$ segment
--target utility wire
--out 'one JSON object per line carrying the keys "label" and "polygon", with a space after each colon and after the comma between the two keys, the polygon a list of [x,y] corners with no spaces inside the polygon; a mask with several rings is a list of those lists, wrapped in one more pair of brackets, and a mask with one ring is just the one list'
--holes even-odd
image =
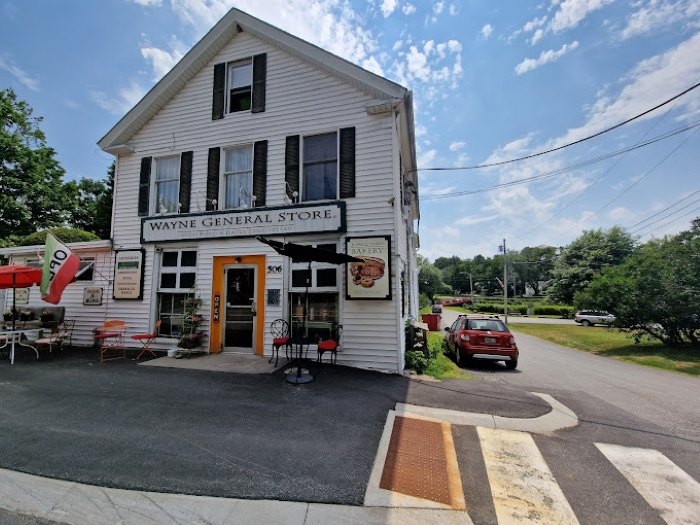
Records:
{"label": "utility wire", "polygon": [[[666,215],[646,225],[642,226],[638,228],[634,231],[627,229],[628,233],[632,234],[636,234],[661,221],[679,213],[684,210],[699,203],[700,203],[700,199],[696,199],[685,206]],[[676,218],[672,220],[677,220]]]}
{"label": "utility wire", "polygon": [[598,215],[602,211],[609,207],[613,203],[623,196],[630,190],[641,182],[674,154],[692,138],[694,137],[698,130],[697,129],[682,141],[673,149],[660,160],[643,175],[635,181],[591,215],[590,215],[578,223],[578,225],[585,223],[593,217]]}
{"label": "utility wire", "polygon": [[[624,160],[629,152],[627,152],[621,156],[612,164],[598,177],[577,195],[569,201],[557,211],[551,215],[548,219],[540,223],[526,232],[525,235],[528,235],[537,230],[546,223],[560,215],[566,210],[575,202],[579,200],[594,186],[604,178]],[[652,126],[648,128],[635,144],[636,145],[642,142],[647,136],[652,131],[669,115],[675,105],[675,104],[668,109],[661,118],[654,121]]]}
{"label": "utility wire", "polygon": [[[700,189],[693,192],[679,200],[673,203],[666,208],[630,226],[625,228],[628,232],[634,229],[638,226],[642,224],[672,208],[684,201],[699,193],[700,193]],[[639,229],[645,228],[645,226]],[[655,220],[652,224],[656,222]]]}
{"label": "utility wire", "polygon": [[420,201],[437,200],[481,193],[495,190],[501,188],[524,184],[557,176],[600,162],[655,143],[685,132],[700,126],[700,121],[696,121],[688,126],[671,131],[644,142],[636,144],[620,150],[615,151],[562,168],[552,171],[529,177],[478,189],[458,192],[452,192],[444,194],[439,194],[422,197]]}
{"label": "utility wire", "polygon": [[464,170],[471,170],[499,166],[533,158],[561,150],[568,147],[579,144],[607,133],[636,120],[666,105],[692,91],[700,86],[700,81],[684,91],[649,109],[637,115],[594,134],[572,142],[553,148],[525,156],[502,161],[462,167],[448,167],[420,168],[414,171],[441,171]]}
{"label": "utility wire", "polygon": [[683,215],[671,220],[666,223],[662,224],[656,228],[646,233],[641,236],[642,237],[649,235],[662,228],[679,220],[688,216],[693,215],[700,211],[700,207],[698,207]]}

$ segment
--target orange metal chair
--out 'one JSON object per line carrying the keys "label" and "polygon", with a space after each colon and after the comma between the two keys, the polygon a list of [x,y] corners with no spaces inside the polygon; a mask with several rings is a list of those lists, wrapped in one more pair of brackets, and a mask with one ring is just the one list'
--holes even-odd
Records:
{"label": "orange metal chair", "polygon": [[96,329],[97,334],[95,338],[99,343],[99,358],[101,363],[107,360],[126,358],[125,349],[123,343],[123,335],[127,328],[126,323],[122,320],[110,320],[104,322],[102,326]]}
{"label": "orange metal chair", "polygon": [[330,336],[328,339],[320,340],[317,345],[317,361],[322,362],[323,353],[330,352],[330,360],[331,364],[335,364],[337,361],[337,354],[340,350],[341,346],[340,342],[343,328],[342,325],[337,325],[334,330],[332,328]]}
{"label": "orange metal chair", "polygon": [[273,358],[276,358],[275,366],[277,366],[279,358],[279,349],[284,345],[287,357],[289,360],[289,352],[291,349],[291,342],[289,324],[286,320],[280,319],[275,319],[270,325],[270,330],[273,338],[272,347],[272,355],[268,362],[271,363]]}
{"label": "orange metal chair", "polygon": [[139,360],[142,356],[146,352],[150,353],[153,357],[157,357],[151,347],[156,338],[158,337],[161,324],[159,319],[155,324],[155,328],[153,332],[149,333],[136,334],[131,336],[131,340],[132,339],[141,343],[142,347],[140,353],[137,355],[136,360]]}

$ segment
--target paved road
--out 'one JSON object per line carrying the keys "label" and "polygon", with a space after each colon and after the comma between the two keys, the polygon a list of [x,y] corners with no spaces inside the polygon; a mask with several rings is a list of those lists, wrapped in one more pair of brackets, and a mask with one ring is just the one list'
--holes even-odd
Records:
{"label": "paved road", "polygon": [[[493,373],[499,370],[499,365],[485,366],[473,372],[486,380],[523,388],[530,391],[539,389],[581,393],[606,405],[611,405],[653,424],[667,434],[700,441],[700,385],[700,379],[666,371],[644,367],[570,349],[522,334],[517,334],[516,339],[521,351],[518,372],[513,374]],[[458,314],[446,311],[443,315],[443,324],[448,324]]]}

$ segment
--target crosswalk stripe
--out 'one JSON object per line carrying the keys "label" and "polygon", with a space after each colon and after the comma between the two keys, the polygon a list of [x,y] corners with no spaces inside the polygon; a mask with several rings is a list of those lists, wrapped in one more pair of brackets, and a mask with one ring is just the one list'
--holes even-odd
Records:
{"label": "crosswalk stripe", "polygon": [[552,523],[563,525],[578,525],[578,520],[530,434],[522,432],[479,427],[477,429],[491,489],[497,518],[499,525],[518,525]]}
{"label": "crosswalk stripe", "polygon": [[661,453],[656,450],[627,447],[609,444],[596,443],[597,447],[606,457],[625,477],[646,501],[661,514],[662,518],[670,525],[700,525],[700,484]]}

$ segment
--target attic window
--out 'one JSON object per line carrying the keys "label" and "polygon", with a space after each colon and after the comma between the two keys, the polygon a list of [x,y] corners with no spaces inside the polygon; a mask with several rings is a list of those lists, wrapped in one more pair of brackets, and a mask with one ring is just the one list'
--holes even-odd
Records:
{"label": "attic window", "polygon": [[243,111],[249,111],[251,108],[252,82],[253,64],[251,59],[239,61],[229,64],[227,76],[228,80],[228,113]]}

